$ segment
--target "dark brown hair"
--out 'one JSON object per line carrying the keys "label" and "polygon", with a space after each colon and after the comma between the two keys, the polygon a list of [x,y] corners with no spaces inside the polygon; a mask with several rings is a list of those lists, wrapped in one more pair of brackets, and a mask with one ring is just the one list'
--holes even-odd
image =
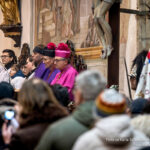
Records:
{"label": "dark brown hair", "polygon": [[13,58],[12,63],[15,64],[17,63],[17,58],[14,51],[10,49],[5,49],[1,52],[4,53],[8,53],[10,58],[11,56]]}
{"label": "dark brown hair", "polygon": [[[49,122],[52,122],[58,119],[67,115],[67,113],[66,109],[59,104],[54,95],[50,87],[43,81],[39,79],[30,79],[24,83],[19,93],[18,97],[19,105],[21,105],[20,120],[19,119],[20,124],[24,123],[24,120],[30,120],[30,122],[33,120],[37,122],[39,120],[40,122],[49,120]],[[33,116],[34,118],[31,117]]]}
{"label": "dark brown hair", "polygon": [[26,43],[24,43],[22,49],[21,48],[21,53],[19,57],[18,58],[18,62],[21,63],[22,61],[25,62],[29,56],[30,54],[30,49],[28,44]]}
{"label": "dark brown hair", "polygon": [[10,68],[15,68],[13,69],[17,71],[15,72],[18,72],[20,68],[19,65],[15,64],[12,64],[14,65]]}

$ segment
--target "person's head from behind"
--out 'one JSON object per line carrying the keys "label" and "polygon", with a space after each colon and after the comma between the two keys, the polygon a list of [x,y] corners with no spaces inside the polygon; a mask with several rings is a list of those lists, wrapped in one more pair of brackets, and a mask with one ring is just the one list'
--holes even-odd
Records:
{"label": "person's head from behind", "polygon": [[126,112],[126,101],[123,95],[116,91],[117,90],[111,89],[105,89],[104,91],[100,93],[96,99],[93,111],[95,118],[97,119],[110,116],[112,115],[116,115],[125,114]]}
{"label": "person's head from behind", "polygon": [[106,85],[106,81],[102,75],[101,75],[99,71],[95,70],[88,70],[86,71],[85,71],[81,73],[76,77],[74,93],[75,100],[75,104],[78,105],[82,103],[83,101],[94,100],[95,100],[99,93],[103,91],[105,89]]}
{"label": "person's head from behind", "polygon": [[19,70],[19,66],[16,64],[14,64],[11,68],[10,73],[9,73],[12,78]]}
{"label": "person's head from behind", "polygon": [[[150,102],[146,99],[142,98],[138,98],[138,99],[133,100],[130,105],[129,108],[128,113],[132,116],[130,117],[134,117],[141,114],[148,113],[150,113],[150,110],[148,106],[150,106],[149,103]],[[148,111],[149,109],[149,112]]]}
{"label": "person's head from behind", "polygon": [[69,100],[69,96],[67,88],[62,86],[58,84],[56,84],[51,87],[56,98],[59,102],[60,104],[66,107],[67,107],[70,101]]}
{"label": "person's head from behind", "polygon": [[71,40],[67,40],[66,43],[73,53],[74,51],[75,53],[75,48],[74,44]]}
{"label": "person's head from behind", "polygon": [[16,64],[17,62],[17,58],[13,50],[7,49],[3,50],[3,51],[1,56],[2,62],[5,66],[6,65],[10,63]]}
{"label": "person's head from behind", "polygon": [[30,49],[28,44],[26,43],[24,43],[22,47],[20,57],[19,55],[18,60],[19,64],[21,61],[26,61],[27,57],[28,58],[30,54]]}
{"label": "person's head from behind", "polygon": [[[38,117],[49,115],[50,121],[54,121],[53,118],[56,119],[56,117],[61,110],[61,115],[65,117],[66,113],[63,107],[59,104],[54,95],[50,87],[43,81],[39,79],[30,79],[24,83],[18,95],[18,100],[20,109],[20,112],[18,112],[20,117],[19,122],[20,120],[20,123],[25,119],[30,116],[33,116],[34,114],[34,118],[37,117],[37,119],[39,119]],[[36,114],[39,114],[39,115],[36,116]],[[57,114],[56,112],[57,110]],[[39,113],[40,111],[40,114]]]}
{"label": "person's head from behind", "polygon": [[21,54],[21,55],[26,56],[28,57],[30,54],[30,49],[28,43],[24,43],[22,47]]}
{"label": "person's head from behind", "polygon": [[4,106],[13,107],[17,104],[17,101],[13,99],[7,98],[3,98],[5,99],[1,99],[0,102],[0,106]]}
{"label": "person's head from behind", "polygon": [[14,90],[11,84],[10,84],[6,82],[1,82],[0,85],[0,99],[7,98],[13,98],[14,94]]}
{"label": "person's head from behind", "polygon": [[34,62],[36,66],[40,64],[41,63],[43,59],[43,55],[44,45],[40,45],[36,46],[33,50],[32,57]]}

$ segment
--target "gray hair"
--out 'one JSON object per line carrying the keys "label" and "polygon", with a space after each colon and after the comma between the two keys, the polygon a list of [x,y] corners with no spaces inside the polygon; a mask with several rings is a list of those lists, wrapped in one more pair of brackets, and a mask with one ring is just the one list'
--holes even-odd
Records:
{"label": "gray hair", "polygon": [[95,100],[99,93],[104,89],[105,89],[106,85],[106,81],[104,77],[101,75],[99,71],[95,70],[89,70],[85,71],[79,74],[76,78],[76,88],[80,90],[82,93],[84,100]]}

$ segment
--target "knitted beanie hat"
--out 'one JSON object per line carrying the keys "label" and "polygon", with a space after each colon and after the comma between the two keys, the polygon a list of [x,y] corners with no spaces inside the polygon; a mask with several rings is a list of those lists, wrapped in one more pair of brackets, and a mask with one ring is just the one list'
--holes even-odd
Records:
{"label": "knitted beanie hat", "polygon": [[125,112],[126,108],[126,102],[124,97],[119,93],[116,90],[112,89],[107,89],[103,91],[97,98],[95,102],[95,107],[94,112],[96,116],[106,117],[107,116],[115,114],[121,114]]}
{"label": "knitted beanie hat", "polygon": [[55,57],[56,56],[64,58],[69,58],[71,54],[71,52],[67,44],[61,43],[60,43],[56,49],[55,53]]}
{"label": "knitted beanie hat", "polygon": [[55,53],[56,45],[55,44],[51,42],[52,43],[48,43],[47,47],[44,48],[43,54],[44,56],[55,57]]}

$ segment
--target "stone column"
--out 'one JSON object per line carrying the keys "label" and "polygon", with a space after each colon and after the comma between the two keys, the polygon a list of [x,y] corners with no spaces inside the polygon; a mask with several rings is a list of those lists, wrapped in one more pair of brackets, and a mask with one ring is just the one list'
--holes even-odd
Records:
{"label": "stone column", "polygon": [[[126,31],[127,33],[127,40],[125,54],[124,56],[126,59],[128,69],[128,73],[130,73],[130,70],[132,63],[133,60],[137,54],[137,42],[138,44],[137,37],[137,28],[138,30],[137,23],[137,19],[136,15],[132,14],[131,15],[127,14],[127,15],[131,16],[129,17],[128,30]],[[126,75],[125,72],[124,62],[122,60],[124,71],[124,86],[123,93],[125,93],[128,97],[129,95],[127,81]],[[134,0],[130,1],[130,8],[128,9],[137,9],[137,0]],[[122,74],[120,71],[120,76],[122,76]],[[122,82],[120,79],[120,83]]]}
{"label": "stone column", "polygon": [[[146,24],[150,21],[148,21],[146,16],[137,16],[137,51],[139,52],[143,49],[147,48],[148,45],[146,44],[148,44],[150,39],[146,39],[148,38],[147,34],[148,36],[148,33],[150,33],[147,29],[147,25],[149,24]],[[145,4],[144,6],[145,0],[138,0],[137,3],[137,7],[139,11],[145,11],[147,10]]]}
{"label": "stone column", "polygon": [[32,51],[32,49],[34,44],[33,41],[33,36],[34,30],[33,32],[34,22],[34,7],[32,7],[36,4],[34,4],[34,0],[22,0],[21,3],[21,17],[23,29],[22,31],[21,46],[24,43],[28,43]]}

